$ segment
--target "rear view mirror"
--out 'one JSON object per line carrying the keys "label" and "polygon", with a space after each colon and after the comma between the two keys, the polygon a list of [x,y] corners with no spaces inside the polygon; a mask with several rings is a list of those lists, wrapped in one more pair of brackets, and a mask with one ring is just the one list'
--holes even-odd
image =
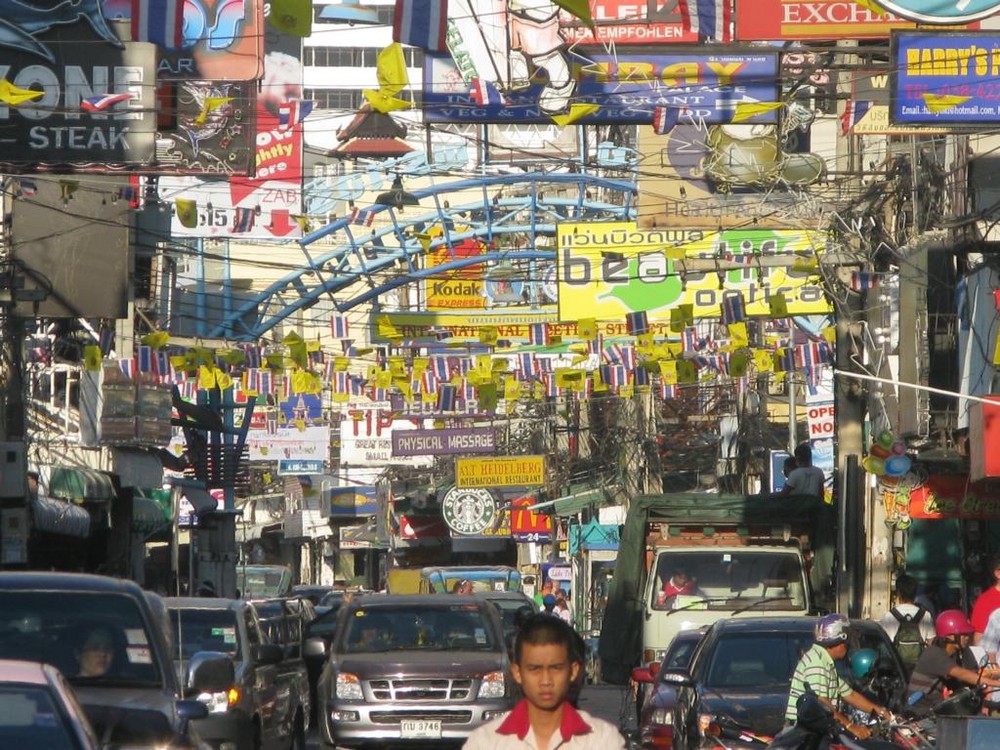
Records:
{"label": "rear view mirror", "polygon": [[304,645],[304,656],[309,657],[322,657],[326,655],[327,651],[327,644],[322,638],[316,637],[310,637],[305,640]]}
{"label": "rear view mirror", "polygon": [[694,682],[690,675],[684,670],[668,669],[660,671],[659,676],[660,680],[666,683],[680,687],[689,687],[694,685]]}

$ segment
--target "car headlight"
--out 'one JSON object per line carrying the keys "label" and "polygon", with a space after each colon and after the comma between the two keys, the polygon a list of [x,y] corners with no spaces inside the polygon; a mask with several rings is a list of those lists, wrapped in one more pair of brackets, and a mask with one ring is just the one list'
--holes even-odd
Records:
{"label": "car headlight", "polygon": [[496,671],[483,675],[478,694],[478,698],[484,699],[503,698],[506,693],[506,685],[504,673],[500,671]]}
{"label": "car headlight", "polygon": [[336,680],[336,696],[338,699],[353,700],[363,700],[363,695],[362,687],[359,679],[356,675],[348,673],[338,673]]}
{"label": "car headlight", "polygon": [[238,703],[240,696],[239,690],[234,687],[227,691],[217,692],[207,692],[201,693],[197,696],[197,700],[206,705],[210,714],[215,713],[224,713],[231,707]]}

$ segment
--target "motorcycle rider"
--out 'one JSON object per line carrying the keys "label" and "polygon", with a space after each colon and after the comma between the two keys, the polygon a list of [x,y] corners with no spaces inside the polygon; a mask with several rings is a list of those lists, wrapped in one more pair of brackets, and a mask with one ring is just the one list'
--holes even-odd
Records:
{"label": "motorcycle rider", "polygon": [[815,643],[800,659],[793,673],[786,712],[786,722],[795,723],[797,716],[797,700],[808,688],[833,712],[835,720],[847,731],[862,740],[870,738],[870,730],[865,726],[852,723],[836,704],[841,700],[866,714],[874,713],[883,718],[888,718],[892,715],[888,709],[875,703],[853,688],[838,675],[835,662],[845,658],[848,650],[847,619],[845,615],[834,613],[820,618],[816,625],[814,633]]}
{"label": "motorcycle rider", "polygon": [[936,637],[931,645],[924,649],[916,664],[908,686],[908,693],[922,692],[922,697],[913,707],[918,711],[928,711],[946,698],[953,691],[966,685],[1000,687],[1000,680],[982,675],[968,651],[974,628],[962,610],[950,609],[939,614],[935,622]]}

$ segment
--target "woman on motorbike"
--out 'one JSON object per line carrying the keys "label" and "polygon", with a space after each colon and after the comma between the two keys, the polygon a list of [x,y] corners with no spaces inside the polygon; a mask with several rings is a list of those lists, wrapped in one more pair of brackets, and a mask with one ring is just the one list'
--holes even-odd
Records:
{"label": "woman on motorbike", "polygon": [[922,692],[922,697],[913,707],[919,712],[929,711],[947,697],[945,691],[951,692],[968,685],[980,685],[1000,687],[1000,680],[983,676],[969,657],[967,649],[974,631],[973,626],[962,611],[953,609],[940,613],[935,622],[935,638],[933,644],[924,649],[916,664],[908,686],[908,693]]}

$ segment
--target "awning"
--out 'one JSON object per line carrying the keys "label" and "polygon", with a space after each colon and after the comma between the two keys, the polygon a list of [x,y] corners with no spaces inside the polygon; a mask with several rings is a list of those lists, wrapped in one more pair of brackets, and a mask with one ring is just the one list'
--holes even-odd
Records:
{"label": "awning", "polygon": [[168,513],[162,504],[155,499],[139,496],[133,496],[132,522],[131,527],[132,532],[147,538],[164,531],[169,530],[172,526],[171,520]]}
{"label": "awning", "polygon": [[45,532],[83,538],[88,537],[90,532],[90,515],[86,510],[65,500],[40,496],[31,499],[31,512],[34,529]]}
{"label": "awning", "polygon": [[76,500],[101,501],[109,501],[116,496],[114,485],[109,475],[96,470],[70,467],[52,467],[50,474],[48,488],[48,496]]}
{"label": "awning", "polygon": [[555,499],[554,504],[554,514],[558,516],[573,516],[585,510],[606,504],[609,500],[603,489],[599,487],[592,487]]}

